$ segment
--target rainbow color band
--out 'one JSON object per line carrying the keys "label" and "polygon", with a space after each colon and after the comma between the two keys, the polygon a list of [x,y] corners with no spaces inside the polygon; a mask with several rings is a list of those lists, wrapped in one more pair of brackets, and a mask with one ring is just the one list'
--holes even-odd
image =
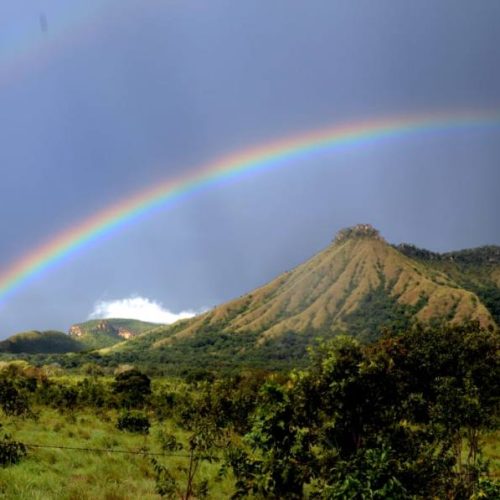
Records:
{"label": "rainbow color band", "polygon": [[31,280],[45,272],[69,256],[83,249],[91,243],[159,209],[163,209],[187,195],[222,183],[227,180],[239,178],[250,172],[264,171],[298,161],[304,161],[320,153],[331,153],[343,147],[354,147],[388,138],[394,139],[409,135],[479,127],[500,126],[500,111],[490,112],[454,112],[382,119],[351,123],[310,132],[232,154],[181,176],[140,192],[117,203],[78,224],[73,228],[58,235],[11,264],[0,273],[0,303]]}

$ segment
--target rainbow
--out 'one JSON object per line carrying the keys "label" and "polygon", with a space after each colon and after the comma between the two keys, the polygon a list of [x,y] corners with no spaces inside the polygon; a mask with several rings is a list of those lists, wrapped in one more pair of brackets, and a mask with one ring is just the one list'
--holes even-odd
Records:
{"label": "rainbow", "polygon": [[346,147],[356,147],[386,139],[395,139],[409,135],[457,130],[500,126],[500,111],[492,112],[459,112],[379,119],[345,124],[306,133],[242,151],[205,165],[186,174],[135,194],[78,223],[71,229],[61,233],[11,264],[0,273],[0,303],[29,282],[90,244],[158,210],[164,209],[187,196],[231,180],[241,179],[247,174],[263,171],[300,161],[304,162],[319,154],[332,153]]}

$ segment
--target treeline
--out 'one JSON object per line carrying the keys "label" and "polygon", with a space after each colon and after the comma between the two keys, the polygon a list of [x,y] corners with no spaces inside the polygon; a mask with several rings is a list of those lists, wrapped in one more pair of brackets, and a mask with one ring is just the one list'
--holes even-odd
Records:
{"label": "treeline", "polygon": [[153,380],[137,369],[124,370],[108,380],[99,375],[99,367],[86,365],[87,376],[78,380],[50,377],[40,368],[12,365],[2,371],[0,383],[0,406],[6,414],[36,418],[36,407],[47,405],[68,413],[80,407],[93,408],[97,414],[106,409],[118,409],[116,427],[124,431],[148,433],[152,422],[172,422],[190,437],[183,443],[171,432],[161,432],[158,438],[163,451],[184,451],[189,461],[182,484],[165,459],[151,460],[158,493],[168,498],[209,496],[208,483],[197,480],[196,472],[204,461],[219,461],[222,474],[232,473],[235,479],[235,498],[379,498],[405,499],[416,498],[500,498],[500,486],[488,474],[488,463],[482,455],[482,436],[498,429],[500,364],[498,355],[500,346],[498,333],[480,328],[478,324],[430,329],[419,326],[398,334],[388,333],[374,343],[366,346],[349,337],[339,337],[315,348],[306,369],[277,374],[251,370],[223,378],[209,372],[189,380]]}
{"label": "treeline", "polygon": [[53,365],[74,373],[80,373],[82,368],[90,364],[99,366],[107,374],[111,374],[123,364],[133,364],[151,376],[158,377],[165,376],[191,378],[210,376],[210,373],[230,375],[239,373],[242,369],[283,371],[287,372],[295,367],[305,367],[307,363],[307,348],[321,332],[313,332],[308,336],[291,332],[286,333],[261,345],[257,345],[258,333],[222,333],[218,330],[202,329],[194,336],[173,342],[167,346],[152,349],[147,341],[141,344],[141,338],[128,341],[133,343],[133,349],[126,349],[104,354],[94,351],[65,354],[10,355],[3,358],[7,361],[11,359],[24,360],[38,367]]}

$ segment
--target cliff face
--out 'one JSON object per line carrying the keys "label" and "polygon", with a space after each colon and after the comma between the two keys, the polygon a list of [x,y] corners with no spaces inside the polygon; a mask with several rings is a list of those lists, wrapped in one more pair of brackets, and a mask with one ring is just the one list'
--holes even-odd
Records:
{"label": "cliff face", "polygon": [[137,334],[125,328],[121,327],[120,326],[117,330],[117,335],[122,338],[126,340],[127,340],[136,336]]}
{"label": "cliff face", "polygon": [[73,337],[81,337],[85,334],[84,333],[82,329],[79,325],[75,325],[71,326],[68,332],[69,335]]}
{"label": "cliff face", "polygon": [[69,329],[69,335],[76,338],[83,343],[89,348],[99,348],[108,347],[124,340],[129,340],[149,329],[156,327],[156,324],[136,320],[120,319],[99,319],[73,325]]}

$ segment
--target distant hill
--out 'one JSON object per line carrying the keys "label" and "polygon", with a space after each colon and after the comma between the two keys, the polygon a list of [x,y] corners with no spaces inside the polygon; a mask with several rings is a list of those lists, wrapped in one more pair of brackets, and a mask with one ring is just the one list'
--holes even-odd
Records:
{"label": "distant hill", "polygon": [[382,327],[406,328],[416,321],[429,324],[440,322],[458,323],[469,320],[478,320],[483,326],[497,327],[499,322],[500,282],[499,247],[488,247],[445,254],[436,254],[408,245],[395,246],[388,244],[372,226],[364,224],[340,231],[330,246],[304,263],[255,290],[192,319],[182,321],[170,326],[160,326],[108,350],[108,354],[121,360],[148,359],[168,364],[184,362],[204,366],[244,361],[257,362],[265,366],[270,362],[287,362],[304,357],[307,347],[318,337],[328,337],[343,332],[367,341],[377,338]]}
{"label": "distant hill", "polygon": [[0,342],[0,352],[15,354],[24,353],[33,354],[44,353],[42,354],[77,352],[85,350],[85,346],[77,340],[62,332],[54,331],[29,331],[16,334]]}
{"label": "distant hill", "polygon": [[158,328],[159,324],[130,319],[99,319],[76,324],[70,327],[68,334],[57,331],[31,331],[15,334],[0,343],[0,353],[6,353],[17,354],[21,353],[32,354],[57,354],[84,351],[109,347],[121,342],[131,339],[153,328]]}
{"label": "distant hill", "polygon": [[140,334],[159,326],[158,324],[131,319],[98,319],[76,324],[70,327],[69,332],[70,337],[78,341],[85,346],[86,349],[97,349],[111,346],[123,341],[128,340]]}

